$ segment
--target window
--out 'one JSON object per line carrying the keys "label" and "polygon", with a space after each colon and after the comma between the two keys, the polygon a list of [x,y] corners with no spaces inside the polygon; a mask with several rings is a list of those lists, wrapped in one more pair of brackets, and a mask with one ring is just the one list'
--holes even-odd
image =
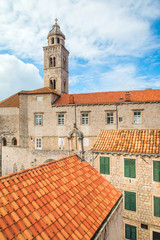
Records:
{"label": "window", "polygon": [[37,96],[36,99],[36,101],[42,101],[43,99],[43,97],[41,96]]}
{"label": "window", "polygon": [[160,197],[155,197],[154,195],[154,216],[159,217],[160,217]]}
{"label": "window", "polygon": [[56,64],[56,59],[57,58],[53,57],[53,65],[55,68]]}
{"label": "window", "polygon": [[58,125],[64,125],[64,114],[58,114]]}
{"label": "window", "polygon": [[141,123],[141,112],[140,111],[136,111],[135,113],[134,111],[134,123],[138,124]]}
{"label": "window", "polygon": [[89,118],[88,113],[82,113],[82,119],[81,120],[83,125],[87,125],[89,121]]}
{"label": "window", "polygon": [[17,167],[16,162],[13,166],[13,173],[17,172]]}
{"label": "window", "polygon": [[5,137],[3,138],[2,139],[2,146],[7,146],[7,141]]}
{"label": "window", "polygon": [[53,63],[52,58],[50,58],[49,65],[51,67],[53,67]]}
{"label": "window", "polygon": [[153,240],[160,240],[160,233],[158,232],[153,232]]}
{"label": "window", "polygon": [[112,112],[108,113],[107,114],[107,124],[113,124],[114,122],[114,113]]}
{"label": "window", "polygon": [[125,238],[127,239],[136,240],[137,238],[136,227],[131,225],[125,224]]}
{"label": "window", "polygon": [[129,192],[125,191],[125,209],[127,210],[136,211],[136,193],[132,192]]}
{"label": "window", "polygon": [[89,146],[89,138],[83,138],[83,142],[84,146]]}
{"label": "window", "polygon": [[121,117],[119,117],[119,123],[123,122],[123,118]]}
{"label": "window", "polygon": [[61,39],[57,38],[57,42],[59,45],[60,41],[60,40]]}
{"label": "window", "polygon": [[100,173],[104,174],[108,174],[109,176],[110,172],[110,158],[108,157],[102,157],[101,155],[100,160]]}
{"label": "window", "polygon": [[60,146],[64,146],[64,138],[58,138],[58,145]]}
{"label": "window", "polygon": [[12,140],[12,145],[15,145],[13,146],[17,145],[17,140],[18,139],[14,138]]}
{"label": "window", "polygon": [[37,138],[36,141],[36,149],[42,149],[42,139],[41,138]]}
{"label": "window", "polygon": [[52,38],[51,41],[52,44],[54,44],[54,38]]}
{"label": "window", "polygon": [[160,161],[153,161],[153,180],[159,182],[160,182]]}
{"label": "window", "polygon": [[35,125],[42,125],[42,114],[36,114],[35,117]]}
{"label": "window", "polygon": [[53,88],[55,91],[56,87],[56,80],[53,80]]}
{"label": "window", "polygon": [[124,161],[124,175],[125,177],[136,178],[136,170],[135,161],[136,163],[135,159],[129,159],[125,158]]}

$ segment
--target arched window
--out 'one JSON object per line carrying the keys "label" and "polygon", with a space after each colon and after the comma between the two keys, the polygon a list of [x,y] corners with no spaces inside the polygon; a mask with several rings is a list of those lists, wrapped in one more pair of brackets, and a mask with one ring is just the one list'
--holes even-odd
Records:
{"label": "arched window", "polygon": [[16,145],[15,146],[17,145],[17,140],[18,139],[14,138],[12,140],[12,145]]}
{"label": "arched window", "polygon": [[49,65],[51,67],[53,67],[53,63],[52,58],[50,58]]}
{"label": "arched window", "polygon": [[53,65],[55,68],[56,64],[56,59],[57,58],[53,57]]}
{"label": "arched window", "polygon": [[53,82],[54,81],[50,80],[50,88],[53,89]]}
{"label": "arched window", "polygon": [[3,138],[2,139],[2,146],[7,146],[7,141],[5,137]]}
{"label": "arched window", "polygon": [[17,172],[17,167],[16,162],[13,166],[13,173]]}
{"label": "arched window", "polygon": [[60,40],[61,39],[57,38],[57,42],[59,45],[60,41]]}
{"label": "arched window", "polygon": [[55,91],[56,87],[56,80],[53,80],[53,88]]}
{"label": "arched window", "polygon": [[52,44],[54,44],[54,38],[52,38],[51,41]]}

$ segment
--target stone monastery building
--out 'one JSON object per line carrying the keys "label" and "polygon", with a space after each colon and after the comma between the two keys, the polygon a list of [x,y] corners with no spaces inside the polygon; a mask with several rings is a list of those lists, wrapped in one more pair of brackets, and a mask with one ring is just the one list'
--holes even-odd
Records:
{"label": "stone monastery building", "polygon": [[[3,167],[2,175],[6,174],[42,163],[51,159],[56,159],[65,156],[74,152],[79,152],[82,157],[90,158],[87,152],[93,145],[100,130],[103,129],[139,129],[160,128],[160,123],[159,119],[160,111],[160,90],[154,90],[150,89],[135,91],[104,92],[77,94],[68,94],[68,59],[69,53],[65,46],[65,36],[61,31],[59,26],[56,21],[48,35],[48,46],[44,47],[44,88],[38,89],[31,91],[22,91],[0,102],[0,137],[1,145],[6,147],[2,149]],[[22,163],[21,156],[26,156],[26,160]]]}

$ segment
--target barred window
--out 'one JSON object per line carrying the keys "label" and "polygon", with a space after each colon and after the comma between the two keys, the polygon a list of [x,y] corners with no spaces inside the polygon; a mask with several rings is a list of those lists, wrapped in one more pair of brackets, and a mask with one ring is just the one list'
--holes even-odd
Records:
{"label": "barred window", "polygon": [[64,114],[58,114],[58,125],[64,125]]}

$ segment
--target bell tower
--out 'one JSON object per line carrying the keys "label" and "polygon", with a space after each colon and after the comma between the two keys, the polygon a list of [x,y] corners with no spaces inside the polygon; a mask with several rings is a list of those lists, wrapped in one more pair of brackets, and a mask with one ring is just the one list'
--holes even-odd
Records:
{"label": "bell tower", "polygon": [[54,90],[58,93],[61,94],[68,93],[68,59],[69,53],[67,49],[65,47],[65,35],[61,32],[60,27],[57,22],[58,20],[56,17],[55,22],[56,23],[52,26],[52,30],[49,33],[47,38],[48,40],[48,46],[44,47],[43,46],[44,56],[44,87],[49,87]]}

